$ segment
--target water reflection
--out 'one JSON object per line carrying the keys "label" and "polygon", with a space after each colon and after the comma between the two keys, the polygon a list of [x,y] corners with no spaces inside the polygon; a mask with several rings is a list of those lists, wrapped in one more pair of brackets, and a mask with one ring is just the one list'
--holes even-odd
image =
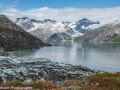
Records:
{"label": "water reflection", "polygon": [[120,50],[120,43],[83,43],[82,46],[94,49],[99,50],[104,52],[107,51],[113,51],[114,49],[115,52]]}
{"label": "water reflection", "polygon": [[80,43],[74,42],[70,41],[72,42],[55,42],[51,43],[54,45],[51,47],[46,47],[36,50],[19,51],[13,52],[12,53],[17,56],[22,57],[36,58],[41,57],[45,57],[51,60],[56,62],[67,63],[75,65],[80,65],[87,66],[87,67],[96,69],[103,70],[111,72],[115,72],[120,70],[120,52],[120,43]]}

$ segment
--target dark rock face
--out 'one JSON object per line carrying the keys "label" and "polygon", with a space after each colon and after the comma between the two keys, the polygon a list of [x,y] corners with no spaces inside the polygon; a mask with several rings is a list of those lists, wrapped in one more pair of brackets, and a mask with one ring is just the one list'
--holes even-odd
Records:
{"label": "dark rock face", "polygon": [[[20,22],[23,22],[21,23],[20,24],[20,25],[24,30],[28,30],[32,28],[34,28],[34,26],[30,19],[27,17],[23,17],[21,18],[17,18],[15,23]],[[35,21],[35,20],[34,19],[34,21]]]}
{"label": "dark rock face", "polygon": [[[31,19],[29,20],[33,23],[41,23],[42,21],[41,20]],[[18,22],[19,22],[19,21],[18,20]]]}
{"label": "dark rock face", "polygon": [[37,38],[36,38],[28,33],[26,32],[24,32],[14,31],[8,28],[2,28],[1,32],[0,35],[1,33],[0,38],[0,44],[1,42],[0,47],[3,47],[5,50],[6,51],[22,50],[29,49],[39,48],[41,46],[45,46],[45,43],[41,40]]}
{"label": "dark rock face", "polygon": [[83,18],[83,19],[78,21],[77,23],[76,21],[76,25],[75,30],[80,31],[78,32],[85,33],[87,32],[92,29],[89,28],[85,29],[85,27],[83,30],[82,26],[87,27],[90,25],[96,24],[100,24],[100,22],[96,21],[92,21],[85,18]]}
{"label": "dark rock face", "polygon": [[73,23],[68,21],[63,21],[62,24],[65,24],[70,25],[68,24]]}
{"label": "dark rock face", "polygon": [[4,15],[0,15],[0,26],[2,27],[6,27],[11,29],[12,30],[23,32],[26,32],[22,29],[24,28],[22,28],[16,24],[12,22],[9,18]]}
{"label": "dark rock face", "polygon": [[0,79],[0,83],[4,82],[3,81],[1,76]]}
{"label": "dark rock face", "polygon": [[24,82],[29,82],[43,79],[44,78],[46,80],[51,81],[51,80],[55,82],[58,81],[67,80],[76,79],[86,75],[89,76],[94,74],[101,73],[101,71],[93,70],[90,69],[85,67],[79,66],[75,66],[68,64],[60,64],[56,62],[52,62],[49,60],[45,58],[37,58],[33,59],[27,58],[29,59],[25,58],[9,57],[5,58],[4,56],[4,58],[0,58],[0,78],[1,76],[0,82],[8,82],[16,79],[21,81]]}
{"label": "dark rock face", "polygon": [[19,25],[25,30],[27,30],[25,31],[29,30],[36,27],[32,24],[34,23],[38,24],[42,23],[40,24],[49,23],[56,23],[56,21],[55,20],[47,19],[42,20],[30,19],[27,17],[23,17],[21,18],[16,18],[16,19],[15,23]]}
{"label": "dark rock face", "polygon": [[19,26],[15,24],[11,21],[5,16],[4,15],[0,15],[0,47],[4,48],[5,51],[9,51],[20,50],[30,49],[34,49],[38,48],[42,46],[47,46],[51,45],[50,43],[46,43],[44,42],[40,39],[30,34],[25,31]]}
{"label": "dark rock face", "polygon": [[49,22],[52,23],[56,23],[56,21],[54,20],[49,19],[45,19],[40,23],[45,23]]}
{"label": "dark rock face", "polygon": [[51,35],[49,39],[47,40],[52,41],[57,41],[68,40],[72,40],[72,38],[69,34],[65,33],[57,33],[52,35]]}

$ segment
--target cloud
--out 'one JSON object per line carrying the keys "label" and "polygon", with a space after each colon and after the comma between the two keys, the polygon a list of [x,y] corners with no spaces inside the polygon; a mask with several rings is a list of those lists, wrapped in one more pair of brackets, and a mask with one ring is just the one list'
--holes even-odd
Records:
{"label": "cloud", "polygon": [[11,13],[13,13],[14,17],[16,15],[14,14],[20,11],[12,7],[11,7],[7,9],[3,12],[6,13],[9,15]]}
{"label": "cloud", "polygon": [[[13,7],[10,8],[5,8],[7,9],[2,12],[2,13],[8,16],[11,20],[15,21],[16,18],[26,16],[30,18],[37,19],[41,20],[49,18],[50,19],[55,19],[57,21],[73,21],[75,22],[83,18],[87,18],[94,21],[100,21],[102,26],[103,24],[111,22],[116,20],[120,20],[120,7],[106,8],[95,8],[91,9],[87,8],[75,8],[71,7],[61,8],[60,9],[56,8],[42,7],[44,8],[30,9],[32,10],[22,11],[17,9]],[[96,27],[95,25],[94,27]]]}

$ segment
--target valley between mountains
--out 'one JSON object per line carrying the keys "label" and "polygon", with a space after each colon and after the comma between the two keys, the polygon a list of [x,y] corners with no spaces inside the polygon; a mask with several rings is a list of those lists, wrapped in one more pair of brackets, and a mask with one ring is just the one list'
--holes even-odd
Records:
{"label": "valley between mountains", "polygon": [[[91,69],[84,66],[80,65],[65,64],[64,62],[61,63],[53,61],[50,60],[45,57],[35,58],[29,58],[17,57],[11,54],[10,52],[16,51],[41,49],[42,48],[47,47],[51,48],[53,44],[51,43],[54,42],[64,42],[69,41],[76,42],[81,43],[79,42],[86,43],[120,43],[120,22],[118,21],[114,21],[111,23],[106,24],[102,26],[100,26],[100,22],[98,21],[93,21],[86,18],[84,18],[75,22],[64,21],[62,22],[57,22],[56,20],[48,19],[41,20],[31,19],[27,17],[20,17],[16,18],[16,21],[11,21],[8,17],[4,15],[0,15],[0,85],[3,86],[8,84],[9,86],[8,82],[11,82],[17,80],[20,85],[19,81],[23,83],[29,83],[38,81],[43,82],[50,82],[55,84],[57,86],[53,87],[57,90],[79,90],[83,86],[83,90],[86,88],[95,90],[94,87],[99,89],[97,90],[101,90],[103,89],[99,88],[100,84],[104,89],[104,85],[100,83],[105,83],[99,79],[99,77],[103,79],[104,74],[105,76],[104,80],[108,81],[112,80],[112,82],[115,82],[120,79],[118,78],[120,73],[116,73],[114,77],[114,75],[101,70]],[[80,51],[82,51],[89,52],[89,48],[77,49]],[[120,83],[118,82],[116,87],[112,86],[117,90],[119,90]],[[85,58],[86,53],[82,54],[83,53],[78,53],[81,54]],[[76,79],[80,80],[80,84],[75,84],[78,82]],[[39,84],[41,85],[40,90],[42,86],[43,85],[44,87],[45,84]],[[76,52],[72,48],[71,51]],[[110,76],[114,78],[110,79],[109,78]],[[47,86],[47,89],[52,89]],[[54,56],[54,58],[60,58],[55,56]],[[72,83],[72,80],[75,82],[76,83]],[[51,51],[47,52],[51,54]],[[96,82],[97,79],[99,82]],[[67,83],[70,81],[71,83]],[[36,86],[34,89],[36,90]],[[68,47],[65,48],[69,49]],[[60,48],[62,47],[57,47]],[[70,56],[65,56],[68,57]],[[93,77],[95,76],[96,78]]]}

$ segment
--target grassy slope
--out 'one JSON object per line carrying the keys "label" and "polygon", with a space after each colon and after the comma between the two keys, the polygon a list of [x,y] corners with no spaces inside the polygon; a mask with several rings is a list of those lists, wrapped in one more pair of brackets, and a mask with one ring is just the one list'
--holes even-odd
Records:
{"label": "grassy slope", "polygon": [[[80,86],[80,90],[120,90],[120,72],[114,74],[108,73],[99,74],[89,77],[90,79],[89,83],[87,85],[82,83],[82,78],[78,80],[79,79],[75,80],[67,81],[63,81],[64,86],[60,88],[57,88],[56,84],[54,83],[43,81],[44,82],[38,81],[30,83],[24,84],[19,81],[14,81],[10,83],[8,83],[0,84],[0,86],[8,87],[9,86],[16,86],[14,87],[18,86],[21,87],[19,86],[24,87],[29,86],[33,88],[33,90],[37,89],[44,90],[42,89],[46,89],[50,90],[48,89],[57,90],[64,90],[61,88],[66,87],[68,87],[72,85],[79,86]],[[65,90],[69,90],[71,89],[67,89]]]}

